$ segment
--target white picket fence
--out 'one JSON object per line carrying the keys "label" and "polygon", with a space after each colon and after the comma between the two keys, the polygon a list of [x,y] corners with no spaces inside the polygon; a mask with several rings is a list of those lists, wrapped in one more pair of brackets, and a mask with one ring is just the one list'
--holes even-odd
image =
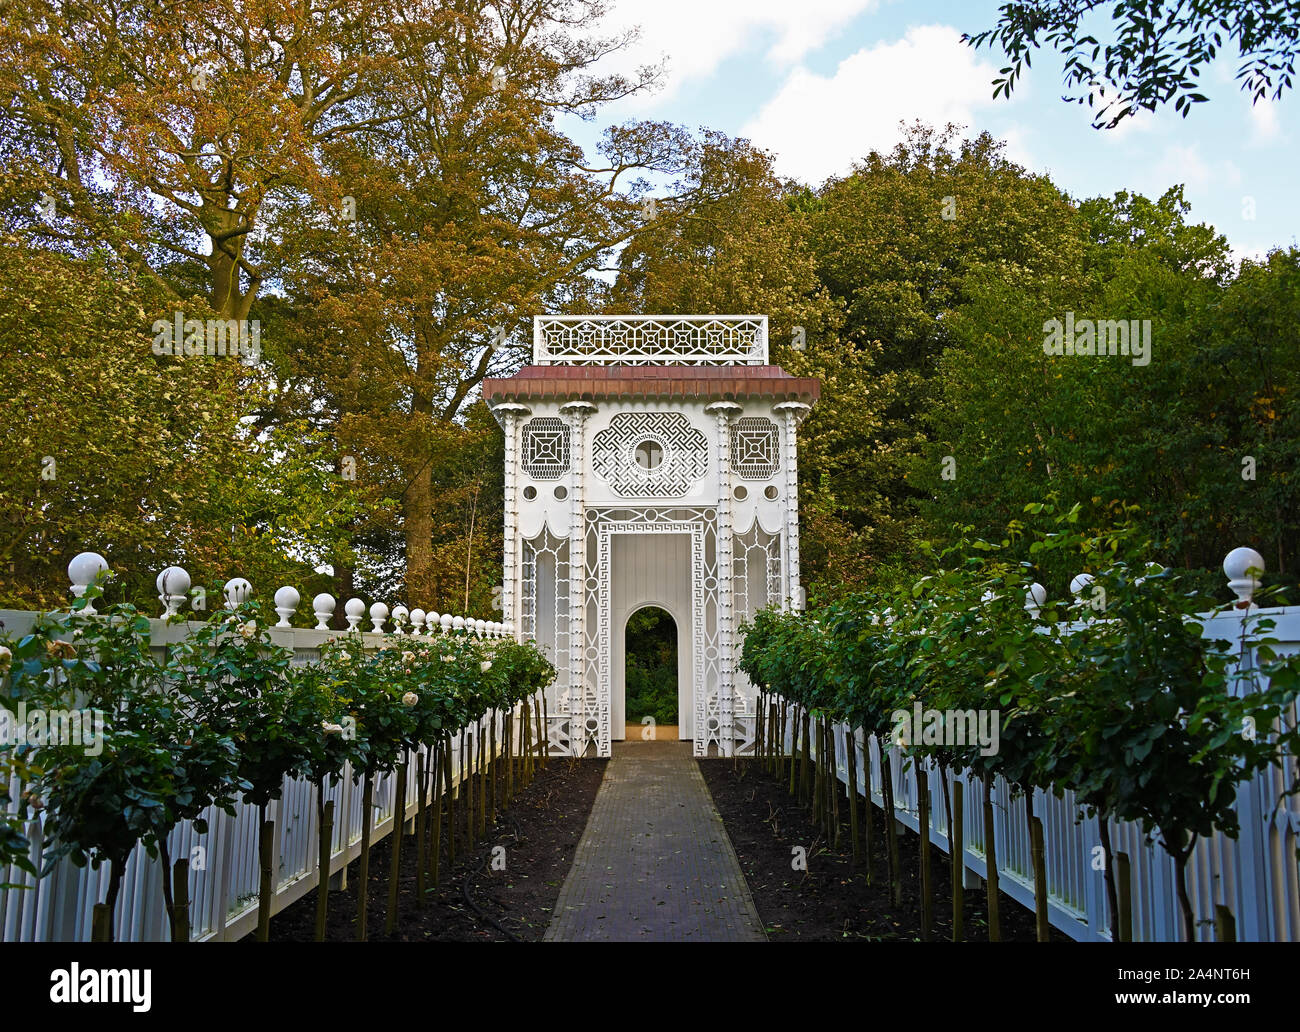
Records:
{"label": "white picket fence", "polygon": [[[1288,758],[1285,768],[1274,768],[1241,785],[1236,805],[1241,831],[1235,840],[1220,834],[1199,841],[1188,867],[1188,886],[1201,940],[1212,941],[1215,905],[1225,904],[1235,917],[1239,941],[1300,941],[1300,795],[1282,795],[1300,773],[1296,756]],[[1060,798],[1039,789],[1034,796],[1034,814],[1043,821],[1051,925],[1078,941],[1110,941],[1110,917],[1103,872],[1096,861],[1101,841],[1097,818],[1082,818],[1069,792]],[[1172,860],[1133,823],[1110,822],[1112,849],[1130,856],[1134,941],[1177,941],[1183,938]],[[999,778],[993,786],[994,832],[1001,890],[1032,910],[1034,905],[1033,872],[1024,800]],[[971,886],[986,876],[983,782],[959,773],[964,793],[962,859]],[[859,795],[869,790],[876,804],[883,807],[879,769],[880,741],[836,724],[834,732],[838,778],[846,784],[850,741],[856,750]],[[916,765],[896,747],[886,746],[898,821],[920,833]],[[1300,653],[1300,607],[1251,609],[1249,619],[1273,618],[1277,625],[1265,636],[1276,639],[1278,654]],[[946,852],[951,849],[939,772],[934,766],[920,773],[929,780],[931,841]],[[1235,611],[1201,618],[1208,638],[1238,640],[1246,613]],[[784,730],[786,749],[791,747],[792,714]]]}
{"label": "white picket fence", "polygon": [[[168,839],[172,859],[190,859],[191,939],[198,941],[238,940],[256,929],[259,886],[257,807],[238,804],[233,818],[211,807],[206,815],[209,831],[199,836],[188,821],[178,826]],[[0,882],[19,886],[0,892],[0,942],[89,941],[94,903],[104,901],[108,886],[109,866],[78,868],[65,859],[41,880],[14,866],[0,865]],[[271,913],[277,913],[317,887],[319,841],[315,786],[301,779],[286,779],[283,797],[269,805],[267,817],[277,825],[272,862],[276,888]],[[170,938],[164,910],[159,863],[138,846],[126,866],[116,912],[118,941],[160,941]],[[347,865],[359,855],[362,826],[362,787],[347,770],[329,786],[326,798],[335,801],[331,868],[333,888],[343,888]],[[282,626],[267,631],[273,644],[293,649],[295,666],[317,662],[322,643],[341,634],[359,638],[364,649],[376,650],[393,637],[380,631],[360,631],[360,600],[348,601],[350,631],[293,629],[282,611]],[[396,807],[396,776],[377,777],[373,795],[372,843],[391,833]],[[508,633],[503,624],[431,614],[423,637],[452,632],[499,638]],[[161,655],[200,625],[150,620],[152,648]],[[15,637],[27,633],[39,618],[36,613],[0,609],[0,624]],[[417,804],[416,753],[410,753],[405,817],[409,835]],[[24,830],[31,843],[30,860],[41,871],[44,843],[41,819],[30,820]],[[494,713],[467,731],[490,736],[490,721],[495,721],[498,754],[504,746],[504,713]],[[425,625],[425,613],[395,608],[407,635]],[[333,598],[318,596],[314,607],[320,624],[334,612]],[[373,627],[382,628],[389,611],[378,603],[369,610]],[[452,765],[455,779],[460,771],[460,735],[453,736]],[[237,588],[234,598],[227,584],[227,601],[243,601],[248,591]],[[17,799],[17,781],[10,785],[11,797]],[[289,601],[280,589],[277,605]]]}

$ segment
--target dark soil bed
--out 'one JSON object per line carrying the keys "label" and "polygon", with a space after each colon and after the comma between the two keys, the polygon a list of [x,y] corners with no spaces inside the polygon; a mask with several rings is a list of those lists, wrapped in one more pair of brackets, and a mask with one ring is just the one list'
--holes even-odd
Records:
{"label": "dark soil bed", "polygon": [[[371,849],[368,936],[371,941],[508,941],[504,929],[520,941],[541,940],[590,813],[607,761],[554,759],[495,821],[489,823],[487,836],[466,852],[458,835],[456,863],[449,871],[446,861],[445,827],[440,887],[427,890],[425,907],[416,905],[416,845],[414,835],[404,839],[396,925],[393,935],[385,935],[391,835]],[[348,866],[346,890],[331,892],[326,939],[330,941],[355,941],[359,860]],[[313,941],[317,892],[311,892],[271,920],[271,941]],[[504,846],[504,870],[492,870],[492,849]]]}
{"label": "dark soil bed", "polygon": [[[850,860],[847,801],[841,796],[842,848],[836,851],[812,822],[810,810],[799,805],[783,783],[746,761],[704,760],[699,765],[738,857],[770,941],[921,940],[920,903],[919,836],[900,826],[899,844],[903,889],[901,907],[893,907],[890,897],[883,809],[874,809],[874,841],[870,867],[873,881],[868,885],[865,857],[855,871]],[[952,940],[952,914],[949,856],[935,846],[931,853],[934,910],[933,939]],[[1002,941],[1036,941],[1034,913],[1003,894],[1000,905]],[[964,892],[964,941],[988,941],[988,923],[983,884]],[[807,871],[792,870],[794,846],[806,849]],[[1052,941],[1071,941],[1053,928]]]}

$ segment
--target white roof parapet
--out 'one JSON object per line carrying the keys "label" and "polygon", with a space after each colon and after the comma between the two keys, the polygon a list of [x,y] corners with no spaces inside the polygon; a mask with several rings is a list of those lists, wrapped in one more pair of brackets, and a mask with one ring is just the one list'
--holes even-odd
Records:
{"label": "white roof parapet", "polygon": [[755,315],[593,315],[571,316],[546,315],[534,317],[533,364],[541,365],[768,365],[768,316]]}

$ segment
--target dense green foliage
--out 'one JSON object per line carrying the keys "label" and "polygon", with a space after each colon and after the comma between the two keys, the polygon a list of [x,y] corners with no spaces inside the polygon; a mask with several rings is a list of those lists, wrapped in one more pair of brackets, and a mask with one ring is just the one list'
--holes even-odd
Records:
{"label": "dense green foliage", "polygon": [[280,796],[286,778],[305,777],[318,785],[350,768],[353,777],[393,769],[406,750],[438,740],[495,710],[505,710],[534,695],[554,678],[554,668],[532,645],[456,634],[432,638],[390,637],[384,649],[367,651],[357,636],[341,635],[323,647],[320,662],[292,667],[290,651],[272,644],[256,602],[217,612],[160,659],[150,647],[150,621],[128,604],[110,605],[102,615],[89,614],[80,600],[72,610],[44,615],[32,631],[18,639],[0,638],[0,704],[7,719],[16,721],[19,709],[99,715],[97,746],[82,736],[5,735],[0,760],[21,770],[26,788],[18,807],[7,807],[0,862],[22,858],[27,852],[22,823],[44,810],[46,874],[63,855],[79,865],[111,863],[110,904],[114,901],[126,858],[139,842],[151,857],[165,852],[167,836],[179,822],[189,819],[200,834],[207,830],[202,814],[213,805],[231,814],[239,799],[259,807]]}
{"label": "dense green foliage", "polygon": [[[1041,528],[1033,533],[1015,528],[1036,558],[1058,555],[1082,566],[1096,578],[1082,597],[1046,603],[1036,621],[1024,611],[1034,569],[1015,560],[1011,542],[965,541],[936,556],[930,572],[913,584],[884,595],[852,595],[807,616],[764,610],[746,633],[741,666],[755,682],[811,712],[864,729],[919,761],[937,763],[941,771],[972,770],[979,776],[999,775],[1018,787],[1073,792],[1085,812],[1139,823],[1175,859],[1188,936],[1194,924],[1182,874],[1196,839],[1217,830],[1233,837],[1237,831],[1236,797],[1240,782],[1300,751],[1300,732],[1288,716],[1300,692],[1300,656],[1278,656],[1268,635],[1272,622],[1244,614],[1233,641],[1208,638],[1195,615],[1206,603],[1177,572],[1144,562],[1145,545],[1129,526],[1101,535],[1081,531],[1077,506],[1058,514],[1056,505],[1031,505],[1027,511]],[[1253,667],[1235,661],[1253,648],[1258,660]]]}
{"label": "dense green foliage", "polygon": [[626,719],[628,723],[636,723],[646,716],[652,717],[657,725],[676,725],[679,717],[678,682],[678,630],[671,616],[655,606],[636,611],[629,619],[625,631],[625,675]]}

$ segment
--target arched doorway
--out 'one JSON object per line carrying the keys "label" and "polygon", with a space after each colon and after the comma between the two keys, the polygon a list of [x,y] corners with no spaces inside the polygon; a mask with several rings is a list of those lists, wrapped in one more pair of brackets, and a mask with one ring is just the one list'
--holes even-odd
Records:
{"label": "arched doorway", "polygon": [[627,741],[675,739],[679,737],[680,690],[680,644],[677,622],[669,612],[659,606],[649,605],[638,609],[630,615],[624,628],[624,658],[623,681]]}

